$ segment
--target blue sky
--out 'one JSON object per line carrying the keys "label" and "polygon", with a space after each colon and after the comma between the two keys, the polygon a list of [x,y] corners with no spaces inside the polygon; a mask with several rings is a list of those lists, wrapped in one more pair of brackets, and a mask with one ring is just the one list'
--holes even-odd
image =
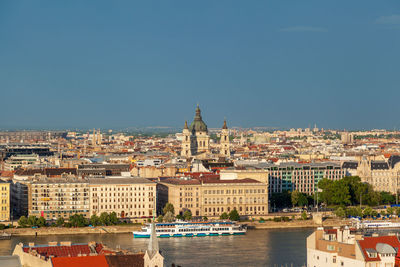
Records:
{"label": "blue sky", "polygon": [[193,119],[196,103],[201,105],[204,120],[211,127],[222,126],[223,118],[227,118],[229,126],[309,127],[316,123],[320,127],[341,129],[400,128],[399,110],[400,88],[400,1],[222,1],[5,1],[0,1],[0,81],[1,103],[0,128],[109,128],[139,126],[183,126],[184,121]]}

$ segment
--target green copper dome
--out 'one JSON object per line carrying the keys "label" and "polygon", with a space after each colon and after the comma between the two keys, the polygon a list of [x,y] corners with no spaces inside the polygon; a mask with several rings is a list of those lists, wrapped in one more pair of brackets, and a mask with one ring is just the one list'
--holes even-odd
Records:
{"label": "green copper dome", "polygon": [[201,114],[201,112],[199,107],[197,104],[196,113],[194,120],[191,124],[189,129],[193,132],[202,131],[208,131],[207,126],[202,119]]}

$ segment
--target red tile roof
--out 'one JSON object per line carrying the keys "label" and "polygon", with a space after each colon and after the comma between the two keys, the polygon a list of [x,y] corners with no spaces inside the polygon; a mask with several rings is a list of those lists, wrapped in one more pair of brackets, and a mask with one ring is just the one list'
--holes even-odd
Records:
{"label": "red tile roof", "polygon": [[[75,257],[82,254],[89,255],[90,253],[90,249],[88,244],[73,244],[70,246],[59,245],[55,246],[46,246],[28,247],[24,247],[23,250],[26,253],[28,253],[30,249],[35,250],[41,255],[47,257],[53,256],[56,257]],[[99,254],[103,254],[103,245],[101,244],[96,244],[95,248],[97,253]]]}
{"label": "red tile roof", "polygon": [[373,258],[369,257],[367,252],[366,249],[376,249],[376,245],[379,243],[384,243],[389,245],[393,247],[394,248],[400,248],[400,243],[397,237],[395,236],[381,236],[377,237],[364,237],[364,239],[358,241],[363,254],[365,259],[365,261],[380,261],[380,257],[377,253],[377,257]]}
{"label": "red tile roof", "polygon": [[56,257],[51,259],[53,267],[72,267],[70,266],[79,267],[109,267],[109,266],[106,259],[104,255],[99,255],[95,256],[75,257]]}

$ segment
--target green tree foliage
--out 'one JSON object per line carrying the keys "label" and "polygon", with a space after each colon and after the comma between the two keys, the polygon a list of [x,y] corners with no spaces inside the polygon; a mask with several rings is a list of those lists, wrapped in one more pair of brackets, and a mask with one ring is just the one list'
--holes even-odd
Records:
{"label": "green tree foliage", "polygon": [[373,209],[370,207],[366,207],[363,211],[363,216],[369,217],[372,216],[373,212]]}
{"label": "green tree foliage", "polygon": [[184,220],[184,219],[183,215],[179,214],[177,216],[176,214],[176,219],[179,220]]}
{"label": "green tree foliage", "polygon": [[69,217],[69,224],[73,227],[83,227],[88,225],[88,222],[86,218],[81,214],[75,214]]}
{"label": "green tree foliage", "polygon": [[119,221],[117,216],[116,212],[111,212],[109,215],[109,221],[111,225],[115,225],[118,224]]}
{"label": "green tree foliage", "polygon": [[159,217],[158,215],[157,222],[163,222],[164,218],[164,216],[160,215]]}
{"label": "green tree foliage", "polygon": [[190,221],[192,218],[192,214],[190,210],[186,210],[183,215],[185,221]]}
{"label": "green tree foliage", "polygon": [[65,218],[60,217],[58,219],[57,217],[56,224],[58,226],[63,226],[65,222],[64,219]]}
{"label": "green tree foliage", "polygon": [[36,226],[40,227],[44,227],[48,224],[46,224],[46,219],[43,217],[39,217],[36,222]]}
{"label": "green tree foliage", "polygon": [[36,216],[32,216],[32,215],[28,217],[27,224],[30,226],[37,226],[37,218]]}
{"label": "green tree foliage", "polygon": [[233,209],[229,214],[229,219],[232,221],[239,221],[240,219],[240,217],[236,209]]}
{"label": "green tree foliage", "polygon": [[29,216],[27,219],[25,216],[21,216],[18,222],[21,227],[28,227],[26,226],[35,227],[42,227],[47,226],[46,220],[42,217],[37,218],[36,216]]}
{"label": "green tree foliage", "polygon": [[386,192],[380,192],[380,201],[381,199],[380,203],[383,204],[390,204],[388,205],[396,203],[396,196],[391,194],[392,193]]}
{"label": "green tree foliage", "polygon": [[363,212],[361,208],[359,207],[351,207],[346,210],[346,215],[348,216],[357,217],[361,217],[363,214]]}
{"label": "green tree foliage", "polygon": [[175,212],[173,204],[169,203],[167,203],[163,209],[163,214],[164,216],[167,212],[171,212],[174,216]]}
{"label": "green tree foliage", "polygon": [[400,207],[394,207],[394,214],[399,215],[400,215]]}
{"label": "green tree foliage", "polygon": [[225,220],[229,219],[229,215],[225,212],[221,214],[220,218],[221,220]]}
{"label": "green tree foliage", "polygon": [[327,179],[323,179],[318,183],[318,187],[323,190],[319,194],[319,198],[323,202],[328,205],[342,205],[340,206],[358,205],[362,200],[362,204],[372,206],[380,204],[381,194],[376,192],[372,188],[372,186],[366,183],[362,183],[360,178],[356,176],[343,177],[345,178],[340,180],[334,181]]}
{"label": "green tree foliage", "polygon": [[388,207],[386,210],[386,213],[389,215],[393,215],[394,213],[394,209],[392,207]]}
{"label": "green tree foliage", "polygon": [[18,225],[22,227],[27,227],[28,225],[28,220],[25,216],[21,216],[19,220],[18,221]]}
{"label": "green tree foliage", "polygon": [[101,225],[101,221],[99,217],[95,214],[91,216],[90,219],[90,224],[93,226],[97,226]]}
{"label": "green tree foliage", "polygon": [[102,225],[114,225],[118,224],[119,220],[118,221],[117,214],[114,212],[109,213],[105,212],[102,212],[99,217],[99,224]]}
{"label": "green tree foliage", "polygon": [[302,220],[307,220],[308,218],[307,212],[305,211],[303,211],[301,215]]}
{"label": "green tree foliage", "polygon": [[346,217],[346,212],[342,207],[338,207],[334,212],[334,214],[338,217],[342,218]]}
{"label": "green tree foliage", "polygon": [[175,216],[174,215],[171,211],[169,211],[165,213],[164,216],[164,221],[169,222],[173,222],[175,220]]}
{"label": "green tree foliage", "polygon": [[203,219],[203,221],[208,221],[208,217],[204,216]]}
{"label": "green tree foliage", "polygon": [[110,225],[110,221],[109,214],[106,212],[102,212],[99,217],[100,223],[102,225]]}

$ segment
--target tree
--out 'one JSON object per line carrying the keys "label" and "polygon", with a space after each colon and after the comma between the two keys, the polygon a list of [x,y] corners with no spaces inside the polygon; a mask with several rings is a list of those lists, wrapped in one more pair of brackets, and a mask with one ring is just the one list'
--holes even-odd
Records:
{"label": "tree", "polygon": [[221,214],[220,218],[221,220],[225,220],[229,219],[229,215],[225,212]]}
{"label": "tree", "polygon": [[37,226],[40,227],[45,227],[46,225],[46,219],[43,217],[39,217],[37,221],[36,222]]}
{"label": "tree", "polygon": [[161,214],[159,217],[158,215],[157,222],[163,222],[164,218]]}
{"label": "tree", "polygon": [[240,217],[236,209],[233,209],[229,214],[229,219],[232,221],[239,221],[240,219]]}
{"label": "tree", "polygon": [[308,200],[306,194],[302,193],[301,193],[299,198],[298,201],[298,205],[299,207],[303,207],[308,205]]}
{"label": "tree", "polygon": [[86,218],[81,214],[75,214],[69,217],[69,222],[71,226],[76,227],[82,227],[87,225],[88,223]]}
{"label": "tree", "polygon": [[373,211],[371,207],[366,207],[363,211],[363,216],[370,217],[372,215]]}
{"label": "tree", "polygon": [[392,193],[386,192],[380,192],[380,196],[381,204],[390,204],[388,205],[395,203],[396,201],[396,196],[391,194]]}
{"label": "tree", "polygon": [[116,213],[115,212],[111,212],[109,216],[109,221],[111,225],[115,225],[118,224],[119,221]]}
{"label": "tree", "polygon": [[208,217],[204,216],[203,217],[203,221],[208,221]]}
{"label": "tree", "polygon": [[307,220],[308,218],[307,212],[305,211],[303,211],[301,215],[302,220]]}
{"label": "tree", "polygon": [[335,211],[334,214],[338,217],[342,218],[346,217],[346,213],[344,209],[342,207],[338,207]]}
{"label": "tree", "polygon": [[168,211],[168,212],[164,214],[164,221],[169,222],[173,222],[175,218],[175,217],[171,211]]}
{"label": "tree", "polygon": [[102,225],[106,225],[104,226],[110,225],[110,221],[109,214],[106,212],[102,212],[100,215],[99,219],[101,224]]}
{"label": "tree", "polygon": [[186,210],[183,215],[185,221],[190,221],[192,218],[192,214],[190,210]]}
{"label": "tree", "polygon": [[351,197],[349,192],[349,188],[346,185],[345,181],[341,180],[337,180],[339,181],[335,181],[332,185],[333,185],[331,198],[332,204],[343,205],[347,205],[351,204],[351,200],[350,202]]}
{"label": "tree", "polygon": [[294,206],[298,206],[299,201],[301,194],[299,191],[295,190],[291,193],[291,200],[293,208]]}
{"label": "tree", "polygon": [[323,179],[321,179],[318,183],[318,188],[322,190],[322,192],[318,194],[320,200],[328,205],[331,204],[331,198],[333,193],[332,191],[333,185],[333,181],[325,178]]}
{"label": "tree", "polygon": [[101,225],[101,222],[99,217],[95,214],[91,216],[90,219],[90,223],[92,226],[96,226]]}
{"label": "tree", "polygon": [[394,213],[394,209],[392,207],[388,207],[386,210],[387,214],[389,215],[393,215]]}
{"label": "tree", "polygon": [[362,209],[359,207],[350,207],[352,208],[348,208],[346,211],[347,216],[357,217],[361,217],[363,214]]}
{"label": "tree", "polygon": [[179,220],[184,220],[184,218],[182,214],[178,214],[177,216],[176,214],[176,219]]}
{"label": "tree", "polygon": [[37,218],[36,216],[32,216],[32,215],[28,217],[27,224],[30,226],[37,226]]}
{"label": "tree", "polygon": [[28,220],[25,216],[21,216],[19,220],[18,221],[18,225],[22,227],[26,227],[28,224]]}
{"label": "tree", "polygon": [[171,212],[174,216],[175,213],[173,204],[169,203],[166,203],[165,207],[163,208],[163,212],[164,216],[167,212]]}
{"label": "tree", "polygon": [[63,217],[59,217],[58,219],[57,217],[56,224],[58,226],[63,226],[65,221],[64,222],[64,218]]}

